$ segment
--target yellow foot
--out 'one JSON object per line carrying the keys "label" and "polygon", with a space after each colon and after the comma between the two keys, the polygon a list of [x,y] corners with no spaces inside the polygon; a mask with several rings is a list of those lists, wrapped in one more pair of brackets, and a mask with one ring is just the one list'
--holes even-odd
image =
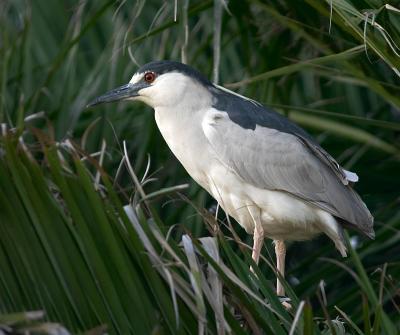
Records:
{"label": "yellow foot", "polygon": [[289,303],[285,301],[283,301],[282,304],[285,308],[285,309],[289,311],[290,310],[292,309],[292,305]]}
{"label": "yellow foot", "polygon": [[291,299],[287,297],[283,296],[278,296],[281,303],[285,308],[285,309],[289,311],[290,310],[292,309],[292,305],[290,303]]}

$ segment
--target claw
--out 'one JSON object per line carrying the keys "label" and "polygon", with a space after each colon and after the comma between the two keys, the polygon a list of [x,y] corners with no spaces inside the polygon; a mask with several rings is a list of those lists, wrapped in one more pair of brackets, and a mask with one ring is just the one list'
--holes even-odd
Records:
{"label": "claw", "polygon": [[292,309],[292,305],[290,303],[291,299],[288,297],[283,296],[279,296],[279,299],[281,303],[285,308],[286,310],[290,310]]}

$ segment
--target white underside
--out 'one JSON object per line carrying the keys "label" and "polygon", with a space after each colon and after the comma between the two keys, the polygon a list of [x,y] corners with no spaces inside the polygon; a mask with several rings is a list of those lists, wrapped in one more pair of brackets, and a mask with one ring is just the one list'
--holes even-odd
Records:
{"label": "white underside", "polygon": [[338,224],[331,214],[312,205],[310,205],[284,192],[261,189],[244,182],[231,171],[217,162],[210,167],[207,184],[205,187],[219,203],[226,213],[235,218],[239,223],[249,234],[253,233],[256,222],[260,222],[263,228],[266,237],[276,240],[307,240],[312,238],[321,233],[325,233],[331,238],[342,255],[346,256],[346,250],[344,245],[340,238]]}

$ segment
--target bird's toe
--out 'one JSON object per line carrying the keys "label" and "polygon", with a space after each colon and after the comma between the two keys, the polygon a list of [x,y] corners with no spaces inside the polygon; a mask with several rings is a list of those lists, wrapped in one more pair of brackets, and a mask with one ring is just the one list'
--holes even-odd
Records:
{"label": "bird's toe", "polygon": [[281,303],[285,308],[287,310],[291,310],[292,308],[292,306],[290,302],[292,300],[288,297],[284,296],[279,296],[279,299]]}
{"label": "bird's toe", "polygon": [[290,303],[283,301],[282,304],[287,311],[288,309],[288,311],[292,309],[292,305]]}

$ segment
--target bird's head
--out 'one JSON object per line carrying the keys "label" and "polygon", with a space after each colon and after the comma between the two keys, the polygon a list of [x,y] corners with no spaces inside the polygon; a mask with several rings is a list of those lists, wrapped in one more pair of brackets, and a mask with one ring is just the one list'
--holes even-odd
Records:
{"label": "bird's head", "polygon": [[143,66],[135,73],[129,83],[112,90],[94,99],[88,106],[89,107],[104,103],[125,100],[138,100],[143,102],[154,108],[159,107],[168,107],[175,106],[186,99],[194,100],[198,100],[202,98],[202,93],[207,93],[208,87],[212,86],[211,82],[196,70],[182,63],[170,61],[154,61]]}

